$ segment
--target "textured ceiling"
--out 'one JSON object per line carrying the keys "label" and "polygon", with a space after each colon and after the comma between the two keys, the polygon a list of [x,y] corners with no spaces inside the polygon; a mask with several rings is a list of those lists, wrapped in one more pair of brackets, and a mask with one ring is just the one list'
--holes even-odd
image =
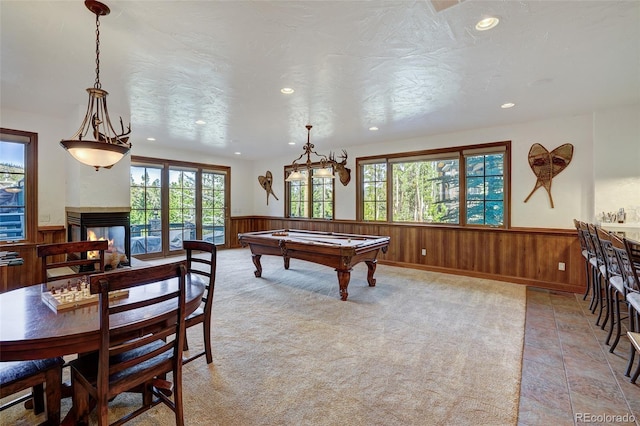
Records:
{"label": "textured ceiling", "polygon": [[[430,1],[255,1],[107,1],[111,14],[101,18],[101,83],[109,93],[108,104],[112,117],[131,121],[133,147],[151,143],[231,157],[238,150],[246,160],[298,153],[306,138],[306,123],[314,125],[310,138],[320,152],[342,147],[589,112],[640,101],[640,1],[464,1],[438,12]],[[84,89],[93,86],[95,75],[95,18],[80,1],[0,1],[1,28],[1,108],[39,113],[71,120],[69,137],[78,126],[88,98]],[[477,32],[473,25],[485,15],[499,16],[501,24],[491,31]],[[516,102],[516,107],[506,110],[499,108],[503,102]],[[282,86],[296,89],[293,95],[280,94]],[[194,123],[199,119],[207,121],[203,126]],[[376,133],[367,129],[372,126],[380,127]]]}

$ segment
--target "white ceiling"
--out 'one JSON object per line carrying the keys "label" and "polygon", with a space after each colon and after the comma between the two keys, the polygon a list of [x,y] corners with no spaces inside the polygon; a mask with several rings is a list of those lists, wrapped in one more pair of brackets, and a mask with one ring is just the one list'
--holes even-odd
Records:
{"label": "white ceiling", "polygon": [[[351,146],[575,114],[640,102],[640,1],[465,1],[437,12],[430,1],[342,1],[106,1],[112,13],[100,19],[100,81],[109,94],[108,102],[112,120],[120,115],[132,124],[133,146],[154,143],[231,158],[237,150],[244,159],[299,155],[306,138],[305,124],[312,124],[311,139],[319,152]],[[92,87],[95,79],[95,16],[79,1],[0,1],[1,28],[1,107],[73,120],[70,134],[61,134],[59,139],[68,138],[78,126],[87,101],[85,88]],[[500,24],[491,31],[477,32],[474,24],[487,14],[500,17]],[[295,93],[287,96],[280,93],[282,87],[294,87]],[[504,101],[517,103],[513,109],[500,109]],[[199,119],[207,121],[205,125],[194,124]],[[380,127],[376,133],[368,130],[372,126]]]}

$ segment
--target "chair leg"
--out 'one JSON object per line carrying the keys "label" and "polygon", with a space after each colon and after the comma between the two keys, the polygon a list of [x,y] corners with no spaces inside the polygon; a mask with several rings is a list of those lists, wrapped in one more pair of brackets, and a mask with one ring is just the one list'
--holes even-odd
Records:
{"label": "chair leg", "polygon": [[182,391],[182,365],[175,367],[173,374],[173,379],[175,384],[173,397],[176,425],[177,426],[184,426],[183,396]]}
{"label": "chair leg", "polygon": [[633,384],[635,384],[637,379],[640,375],[640,362],[639,362],[633,375],[631,378],[630,382]]}
{"label": "chair leg", "polygon": [[617,291],[611,286],[609,286],[607,295],[608,293],[607,301],[608,307],[607,309],[609,313],[609,317],[611,321],[611,326],[607,335],[605,342],[608,346],[610,344],[610,340],[613,334],[615,319],[614,321],[615,305],[618,301]]}
{"label": "chair leg", "polygon": [[88,417],[90,409],[89,402],[89,394],[86,389],[78,383],[78,380],[74,376],[74,372],[72,368],[72,383],[74,383],[73,388],[72,406],[75,411],[75,416],[77,420],[77,424],[81,424],[88,425]]}
{"label": "chair leg", "polygon": [[[615,321],[616,329],[616,336],[610,348],[609,353],[613,353],[619,342],[622,331],[621,326],[620,303],[619,293],[616,290],[615,295],[616,295],[615,302],[616,317]],[[611,324],[611,329],[613,329],[613,321]]]}
{"label": "chair leg", "polygon": [[[635,359],[636,352],[633,343],[632,345],[630,341],[629,358],[625,372],[625,376],[628,377],[630,376],[632,367]],[[635,311],[633,307],[629,303],[628,307],[629,323],[629,331],[633,332],[636,330],[635,321]]]}
{"label": "chair leg", "polygon": [[[600,275],[598,278],[598,288],[599,306],[600,304],[598,317],[595,325],[600,325],[602,330],[603,328],[604,330],[604,324],[605,323],[601,324],[600,323],[603,317],[604,309],[606,300],[603,300],[603,291],[605,293],[605,297],[604,298],[606,298],[606,292],[607,291],[602,288],[602,280]],[[607,318],[606,314],[605,316],[605,320]]]}
{"label": "chair leg", "polygon": [[59,425],[61,417],[61,397],[62,375],[62,367],[56,367],[48,370],[45,374],[46,387],[45,389],[46,393],[47,415],[47,423],[51,425]]}
{"label": "chair leg", "polygon": [[590,290],[590,284],[591,286],[590,279],[589,267],[588,258],[585,262],[585,273],[586,281],[585,292],[583,296],[583,300],[586,300]]}
{"label": "chair leg", "polygon": [[189,350],[187,338],[186,333],[185,335],[183,349],[183,351],[187,351]]}
{"label": "chair leg", "polygon": [[34,414],[39,414],[43,412],[45,407],[44,400],[44,388],[42,382],[32,387],[32,392],[33,406]]}
{"label": "chair leg", "polygon": [[605,284],[603,289],[605,294],[604,306],[603,311],[604,315],[604,319],[600,326],[601,329],[604,330],[606,325],[609,321],[612,311],[611,307],[612,303],[612,290],[605,277],[603,280]]}
{"label": "chair leg", "polygon": [[591,293],[591,303],[589,304],[589,308],[592,314],[596,312],[596,308],[598,307],[598,279],[596,269],[590,264],[589,268],[591,269],[591,287],[593,291]]}
{"label": "chair leg", "polygon": [[211,364],[212,362],[211,338],[211,329],[210,320],[208,323],[205,319],[204,323],[203,321],[204,340],[206,360],[207,364]]}

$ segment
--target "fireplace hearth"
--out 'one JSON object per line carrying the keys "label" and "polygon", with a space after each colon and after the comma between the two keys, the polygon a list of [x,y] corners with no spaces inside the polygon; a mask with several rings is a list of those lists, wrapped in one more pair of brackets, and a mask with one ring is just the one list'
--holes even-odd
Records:
{"label": "fireplace hearth", "polygon": [[107,269],[130,265],[130,216],[128,208],[110,210],[90,208],[67,208],[67,241],[105,240],[109,240],[109,247],[105,255],[105,264]]}

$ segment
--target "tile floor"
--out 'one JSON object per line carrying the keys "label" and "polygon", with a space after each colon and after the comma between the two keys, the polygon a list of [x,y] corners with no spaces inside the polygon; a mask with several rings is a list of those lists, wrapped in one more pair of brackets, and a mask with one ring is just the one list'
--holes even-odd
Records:
{"label": "tile floor", "polygon": [[629,352],[629,343],[626,337],[621,339],[613,354],[605,343],[609,324],[604,330],[595,325],[596,317],[589,309],[589,298],[583,302],[582,295],[529,288],[527,292],[527,302],[523,366],[518,425],[530,425],[619,424],[640,425],[640,379],[635,386],[624,376]]}

